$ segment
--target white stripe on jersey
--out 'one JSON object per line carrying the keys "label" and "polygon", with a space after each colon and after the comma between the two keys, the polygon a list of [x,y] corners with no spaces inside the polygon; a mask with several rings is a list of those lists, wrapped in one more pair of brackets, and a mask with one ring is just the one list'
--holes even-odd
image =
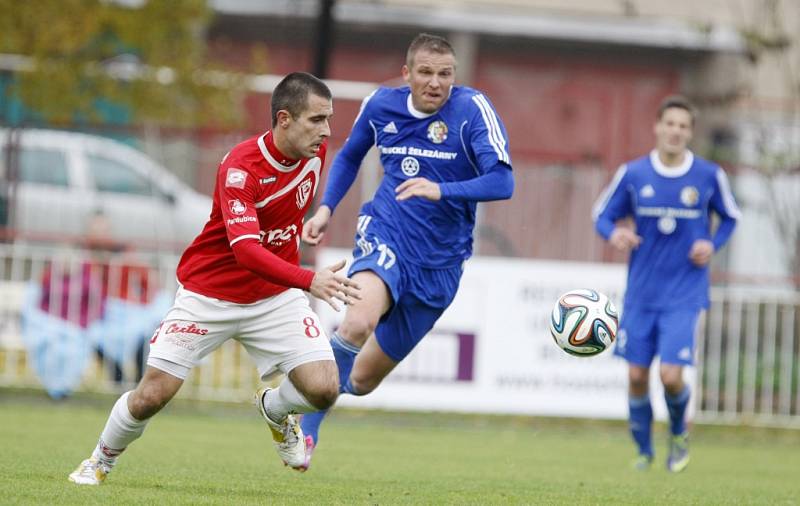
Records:
{"label": "white stripe on jersey", "polygon": [[237,242],[244,239],[252,238],[257,240],[261,240],[261,236],[257,234],[247,234],[245,235],[239,236],[232,241],[230,242],[230,246],[232,246]]}
{"label": "white stripe on jersey", "polygon": [[718,167],[716,173],[717,182],[720,189],[723,204],[724,204],[726,213],[732,218],[737,219],[741,219],[741,212],[738,207],[732,194],[727,176],[722,168]]}
{"label": "white stripe on jersey", "polygon": [[358,217],[357,224],[357,232],[362,235],[366,234],[367,229],[372,218],[372,216],[368,215],[362,215]]}
{"label": "white stripe on jersey", "polygon": [[373,97],[378,90],[378,88],[371,93],[365,97],[362,101],[359,111],[355,119],[353,124],[357,123],[366,106],[367,102]]}
{"label": "white stripe on jersey", "polygon": [[319,183],[319,179],[321,166],[320,158],[316,157],[307,162],[298,175],[289,183],[278,191],[259,202],[255,203],[255,208],[262,208],[267,205],[270,201],[275,199],[293,190],[309,172],[313,172],[316,176],[314,186],[311,195],[316,194],[316,187]]}
{"label": "white stripe on jersey", "polygon": [[612,180],[603,192],[601,193],[592,209],[592,219],[596,222],[599,216],[605,209],[611,197],[615,192],[627,170],[627,165],[622,163],[616,172]]}
{"label": "white stripe on jersey", "polygon": [[483,95],[478,94],[471,97],[479,108],[487,128],[488,132],[488,138],[490,143],[496,152],[500,161],[510,164],[510,159],[505,147],[506,143],[498,122],[496,115],[486,99]]}

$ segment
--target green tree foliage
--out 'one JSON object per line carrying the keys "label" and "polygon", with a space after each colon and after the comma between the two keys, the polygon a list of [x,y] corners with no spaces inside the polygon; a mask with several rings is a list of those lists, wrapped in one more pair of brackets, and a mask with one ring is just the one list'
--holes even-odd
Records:
{"label": "green tree foliage", "polygon": [[209,60],[204,30],[213,18],[205,0],[159,0],[139,1],[83,0],[0,0],[0,53],[24,56],[22,68],[15,70],[12,85],[6,90],[47,121],[68,122],[77,118],[98,121],[98,100],[127,109],[133,121],[149,121],[178,126],[217,125],[235,126],[240,120],[244,78],[234,73],[222,72],[224,66]]}

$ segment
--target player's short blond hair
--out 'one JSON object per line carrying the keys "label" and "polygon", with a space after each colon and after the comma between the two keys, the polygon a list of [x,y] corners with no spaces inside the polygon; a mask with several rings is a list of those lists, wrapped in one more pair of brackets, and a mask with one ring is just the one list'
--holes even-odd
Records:
{"label": "player's short blond hair", "polygon": [[421,50],[439,54],[452,54],[455,58],[455,51],[447,39],[440,36],[425,33],[421,33],[413,39],[408,48],[406,58],[406,65],[410,68],[413,66],[415,54]]}

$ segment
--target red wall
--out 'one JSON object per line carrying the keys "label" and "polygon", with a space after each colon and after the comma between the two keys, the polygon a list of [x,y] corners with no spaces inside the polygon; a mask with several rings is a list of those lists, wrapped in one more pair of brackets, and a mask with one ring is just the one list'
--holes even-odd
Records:
{"label": "red wall", "polygon": [[[474,86],[484,92],[495,105],[508,130],[512,160],[519,175],[514,198],[510,201],[483,206],[483,222],[491,234],[502,236],[498,242],[481,242],[478,250],[490,254],[500,252],[499,243],[508,243],[516,255],[581,260],[617,259],[597,238],[593,231],[589,212],[600,188],[619,164],[648,152],[653,146],[652,127],[659,101],[679,88],[680,59],[638,54],[629,57],[619,54],[563,49],[511,49],[488,44],[478,52]],[[405,50],[389,51],[384,47],[338,46],[331,59],[330,78],[398,85]],[[268,49],[269,73],[281,74],[311,68],[310,46],[271,44]],[[342,204],[330,233],[332,244],[350,246],[360,194],[357,184]],[[361,101],[335,99],[331,144],[334,152],[345,141]],[[255,95],[248,98],[249,128],[256,133],[268,127],[268,96]],[[522,172],[554,165],[565,166],[567,186],[557,177],[522,177]],[[579,170],[591,171],[591,184],[584,183]],[[241,55],[249,54],[244,42],[234,51]],[[606,177],[591,170],[600,168],[606,173]],[[543,191],[544,187],[554,184],[553,191]],[[226,53],[237,45],[228,43]]]}

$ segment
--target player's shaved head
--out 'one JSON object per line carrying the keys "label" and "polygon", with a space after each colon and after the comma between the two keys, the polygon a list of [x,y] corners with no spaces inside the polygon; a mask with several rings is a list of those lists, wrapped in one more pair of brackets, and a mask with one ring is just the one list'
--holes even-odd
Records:
{"label": "player's shaved head", "polygon": [[323,81],[311,74],[303,72],[294,72],[286,76],[274,89],[271,100],[271,115],[273,129],[277,124],[278,112],[282,110],[288,111],[291,116],[296,118],[303,113],[308,105],[308,95],[315,95],[330,100],[332,99],[331,91]]}
{"label": "player's shaved head", "polygon": [[423,51],[439,54],[449,54],[455,56],[455,52],[451,44],[445,38],[438,36],[425,33],[420,33],[411,42],[407,51],[406,64],[410,69],[413,65],[416,52]]}

